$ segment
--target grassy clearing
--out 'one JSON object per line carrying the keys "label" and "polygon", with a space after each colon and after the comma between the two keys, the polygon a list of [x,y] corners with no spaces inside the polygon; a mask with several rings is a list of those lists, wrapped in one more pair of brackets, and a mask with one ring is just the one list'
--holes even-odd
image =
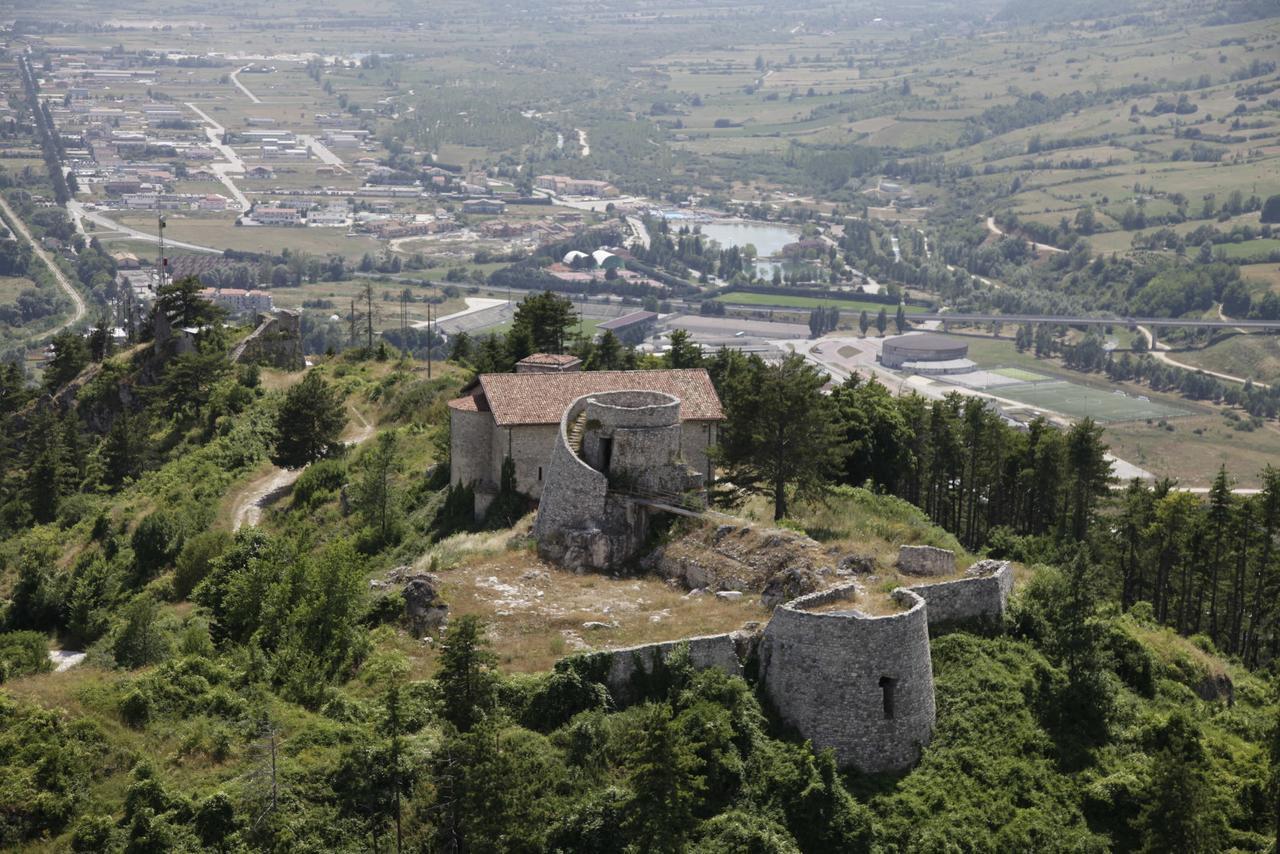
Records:
{"label": "grassy clearing", "polygon": [[1238,334],[1217,342],[1206,348],[1179,352],[1174,356],[1177,360],[1194,366],[1269,383],[1280,380],[1280,337],[1262,334]]}
{"label": "grassy clearing", "polygon": [[1243,265],[1240,269],[1241,275],[1246,281],[1257,284],[1268,290],[1280,293],[1280,262],[1270,264],[1259,264]]}
{"label": "grassy clearing", "polygon": [[1187,486],[1208,487],[1220,466],[1224,466],[1240,487],[1260,486],[1258,475],[1266,465],[1274,463],[1280,453],[1280,431],[1270,424],[1250,432],[1234,430],[1229,422],[1220,415],[1199,415],[1176,419],[1167,424],[1136,422],[1108,426],[1104,437],[1115,455],[1149,471],[1158,477],[1170,477]]}
{"label": "grassy clearing", "polygon": [[[725,601],[712,596],[688,597],[656,576],[609,576],[591,573],[577,574],[540,562],[524,538],[532,521],[529,517],[510,531],[455,535],[436,545],[419,562],[419,566],[437,571],[443,583],[443,595],[453,614],[477,614],[490,623],[490,635],[502,669],[511,672],[536,672],[548,669],[561,657],[579,650],[614,648],[732,630],[748,621],[768,618],[756,597],[747,595],[736,601]],[[434,671],[435,648],[418,646],[407,649],[414,672],[425,674]],[[608,624],[607,628],[586,629],[587,621]]]}
{"label": "grassy clearing", "polygon": [[28,289],[37,287],[31,279],[20,277],[8,277],[0,276],[0,303],[14,303],[22,291]]}

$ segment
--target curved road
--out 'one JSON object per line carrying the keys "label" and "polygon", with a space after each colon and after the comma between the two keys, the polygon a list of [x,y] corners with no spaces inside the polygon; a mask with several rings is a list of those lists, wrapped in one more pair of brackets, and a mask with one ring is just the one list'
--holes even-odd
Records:
{"label": "curved road", "polygon": [[[1035,250],[1054,253],[1061,253],[1066,251],[1057,247],[1032,241],[1031,244]],[[994,220],[994,216],[988,216],[986,220],[986,225],[989,231],[998,236],[1006,236],[1006,233],[999,229]]]}
{"label": "curved road", "polygon": [[[154,234],[148,233],[120,224],[100,213],[87,210],[82,203],[72,201],[67,204],[68,211],[74,219],[87,219],[104,228],[121,233],[131,238],[152,243],[158,243],[160,239]],[[166,239],[166,246],[219,255],[223,255],[223,250],[205,246]]]}
{"label": "curved road", "polygon": [[6,217],[13,225],[15,232],[30,244],[34,252],[52,273],[56,282],[72,302],[73,310],[70,318],[39,337],[56,335],[80,322],[86,314],[86,305],[83,298],[56,263],[34,239],[24,222],[14,212],[4,197],[0,195],[0,206]]}
{"label": "curved road", "polygon": [[[1203,373],[1209,376],[1243,385],[1249,380],[1245,378],[1211,370],[1178,361],[1167,355],[1168,345],[1161,342],[1152,347],[1152,334],[1146,327],[1139,325],[1138,330],[1146,339],[1149,353],[1160,362],[1189,371]],[[1251,380],[1254,386],[1265,389],[1271,387],[1267,383]]]}

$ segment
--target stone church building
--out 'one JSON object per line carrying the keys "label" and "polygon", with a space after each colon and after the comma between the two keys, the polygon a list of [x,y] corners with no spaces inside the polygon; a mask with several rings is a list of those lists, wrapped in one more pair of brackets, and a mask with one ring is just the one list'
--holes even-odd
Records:
{"label": "stone church building", "polygon": [[649,391],[672,395],[680,400],[681,454],[685,463],[709,481],[713,473],[707,450],[718,441],[718,426],[724,419],[722,407],[706,370],[690,369],[642,371],[580,371],[580,363],[574,357],[537,354],[519,363],[514,374],[482,374],[463,389],[463,396],[450,401],[451,445],[451,482],[456,485],[472,484],[476,491],[476,513],[482,515],[497,492],[504,458],[513,457],[518,490],[536,499],[540,498],[561,419],[573,401],[589,394],[624,391]]}

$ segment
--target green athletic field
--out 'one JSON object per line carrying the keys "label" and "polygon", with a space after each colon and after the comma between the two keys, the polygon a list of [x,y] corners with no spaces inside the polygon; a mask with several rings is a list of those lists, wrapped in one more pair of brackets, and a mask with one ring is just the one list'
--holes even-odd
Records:
{"label": "green athletic field", "polygon": [[1011,379],[1029,383],[1039,382],[1049,379],[1047,376],[1020,368],[1012,367],[996,369],[990,372]]}
{"label": "green athletic field", "polygon": [[1161,402],[1140,399],[1131,395],[1121,395],[1068,382],[1055,380],[1047,382],[1022,383],[991,389],[991,393],[1003,398],[1059,413],[1078,419],[1088,417],[1100,422],[1117,422],[1172,417],[1189,414],[1188,410]]}

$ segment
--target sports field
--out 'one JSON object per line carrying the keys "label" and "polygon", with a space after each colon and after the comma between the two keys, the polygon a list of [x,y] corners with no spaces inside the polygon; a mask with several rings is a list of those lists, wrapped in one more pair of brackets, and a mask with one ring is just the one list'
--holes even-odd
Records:
{"label": "sports field", "polygon": [[1043,382],[1026,382],[1001,387],[993,392],[1000,397],[1048,410],[1079,419],[1088,417],[1100,422],[1118,422],[1179,416],[1189,414],[1188,410],[1169,404],[1142,399],[1131,395],[1109,392],[1059,380]]}
{"label": "sports field", "polygon": [[1026,383],[1034,383],[1049,379],[1049,378],[1041,374],[1015,367],[994,369],[992,373],[1011,379]]}

